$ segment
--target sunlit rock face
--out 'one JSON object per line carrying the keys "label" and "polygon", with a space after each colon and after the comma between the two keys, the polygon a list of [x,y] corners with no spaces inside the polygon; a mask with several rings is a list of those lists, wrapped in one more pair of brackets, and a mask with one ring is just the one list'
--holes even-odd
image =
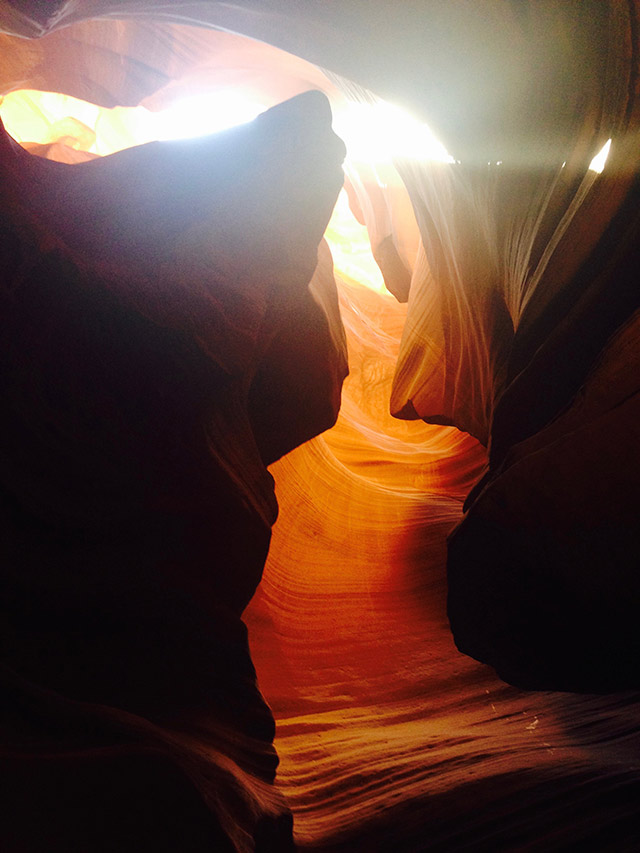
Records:
{"label": "sunlit rock face", "polygon": [[[4,91],[27,86],[65,92],[105,106],[146,104],[154,111],[208,83],[240,84],[259,91],[265,107],[313,87],[331,99],[336,129],[347,140],[346,189],[351,210],[364,226],[379,273],[349,256],[335,223],[327,231],[351,362],[337,425],[272,464],[280,508],[262,581],[244,614],[259,683],[276,719],[277,787],[293,811],[295,839],[302,849],[343,850],[561,849],[568,846],[637,848],[639,717],[635,695],[588,696],[525,692],[502,682],[480,658],[518,686],[586,690],[636,687],[636,464],[627,448],[633,446],[635,386],[635,183],[638,169],[634,31],[638,4],[591,2],[548,4],[497,2],[336,5],[269,2],[164,4],[59,4],[56,11],[18,2],[0,5],[4,29],[28,37],[56,30],[38,41],[3,38],[0,70]],[[263,462],[278,458],[285,447],[275,414],[288,409],[289,392],[273,377],[286,365],[289,391],[304,402],[292,415],[299,441],[310,434],[298,418],[308,409],[321,430],[336,405],[334,378],[342,371],[340,328],[331,318],[335,307],[326,247],[310,290],[324,310],[288,327],[292,334],[272,341],[249,393],[249,421]],[[257,761],[261,771],[213,779],[210,790],[251,792],[263,812],[285,814],[267,780],[273,772],[268,715],[250,722],[241,715],[245,696],[230,705],[244,735],[223,740],[218,705],[189,719],[189,732],[208,730],[212,747],[197,770],[181,754],[179,774],[200,782],[215,750],[242,755],[245,769]],[[366,107],[374,98],[363,86],[410,109],[437,129],[452,157],[435,162],[405,148],[384,159],[377,150],[360,156],[358,141],[338,127],[345,99]],[[156,812],[200,817],[179,823],[206,829],[181,847],[211,844],[200,796],[192,798],[167,770],[150,798]],[[38,139],[49,155],[75,162],[95,157],[78,138],[97,129],[67,125]],[[121,792],[118,808],[144,799],[132,768],[130,756],[104,782],[105,790]],[[234,30],[313,60],[315,66],[254,41],[212,31],[208,25]],[[248,825],[236,811],[224,826],[237,850],[255,841],[229,828]],[[300,365],[321,341],[326,350],[311,366],[313,382],[300,381]],[[602,175],[588,166],[610,136],[614,140]],[[99,7],[127,20],[86,21]],[[195,652],[184,678],[211,665]],[[91,815],[96,801],[87,795],[78,811]],[[447,617],[447,537],[458,523],[450,544]]]}

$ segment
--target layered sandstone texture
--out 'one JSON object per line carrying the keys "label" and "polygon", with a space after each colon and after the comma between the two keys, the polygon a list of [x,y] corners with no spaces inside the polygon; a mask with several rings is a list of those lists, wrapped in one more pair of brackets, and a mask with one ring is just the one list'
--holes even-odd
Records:
{"label": "layered sandstone texture", "polygon": [[[630,2],[326,2],[32,2],[0,2],[0,113],[8,131],[0,140],[3,408],[2,778],[7,793],[0,846],[10,851],[181,850],[358,850],[634,849],[638,844],[639,657],[638,512],[638,3]],[[189,97],[223,89],[251,98],[262,114],[247,126],[194,140],[155,143],[150,120]],[[93,105],[82,113],[54,113],[40,92],[60,93]],[[427,152],[426,123],[445,147]],[[604,168],[594,158],[612,140]],[[389,104],[412,112],[409,126]]]}

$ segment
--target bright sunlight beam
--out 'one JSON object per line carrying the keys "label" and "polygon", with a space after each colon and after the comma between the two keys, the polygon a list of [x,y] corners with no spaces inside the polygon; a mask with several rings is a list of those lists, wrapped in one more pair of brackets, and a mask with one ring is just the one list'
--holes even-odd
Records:
{"label": "bright sunlight beam", "polygon": [[194,95],[177,101],[169,107],[156,113],[152,113],[156,139],[163,140],[194,137],[215,133],[251,121],[267,108],[265,104],[256,101],[246,95],[230,89],[222,89],[202,94]]}
{"label": "bright sunlight beam", "polygon": [[589,169],[601,174],[604,169],[610,150],[612,140],[610,137],[599,152],[592,160],[590,164]]}
{"label": "bright sunlight beam", "polygon": [[[53,93],[25,90],[8,93],[0,104],[0,113],[9,132],[18,140],[44,144],[55,141],[60,137],[57,125],[70,119],[95,133],[97,139],[89,151],[103,155],[127,146],[154,140],[165,140],[191,137],[214,133],[252,120],[268,106],[240,90],[224,88],[177,100],[162,111],[153,112],[143,107],[104,109],[68,96]],[[380,100],[375,103],[350,102],[335,110],[334,130],[345,140],[349,158],[372,164],[390,163],[397,158],[424,159],[446,163],[455,162],[426,125],[395,105]],[[65,143],[73,142],[66,127]]]}
{"label": "bright sunlight beam", "polygon": [[[68,149],[103,156],[124,148],[156,140],[170,140],[210,134],[250,121],[268,107],[240,89],[219,89],[178,100],[163,110],[154,112],[142,107],[105,109],[65,95],[31,90],[13,91],[0,100],[0,113],[8,131],[18,142],[42,144],[60,143]],[[426,126],[401,109],[382,100],[372,104],[351,102],[338,106],[334,111],[334,130],[346,141],[349,159],[367,163],[373,170],[389,168],[395,158],[429,159],[445,163],[455,162]],[[382,293],[386,292],[381,272],[372,256],[367,229],[358,223],[351,212],[345,191],[340,196],[326,233],[333,254],[335,271],[346,279]]]}
{"label": "bright sunlight beam", "polygon": [[351,102],[336,112],[334,126],[337,133],[344,139],[348,149],[348,156],[352,159],[373,164],[389,162],[399,158],[428,160],[447,163],[455,162],[426,125],[401,108],[382,100],[372,103],[361,103]]}

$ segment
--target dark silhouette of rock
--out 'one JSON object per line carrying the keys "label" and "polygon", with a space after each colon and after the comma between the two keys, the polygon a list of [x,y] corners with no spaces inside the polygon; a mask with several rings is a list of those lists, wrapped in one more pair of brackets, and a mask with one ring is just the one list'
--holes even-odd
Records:
{"label": "dark silhouette of rock", "polygon": [[639,318],[637,312],[610,342],[570,407],[547,427],[511,447],[499,469],[489,477],[449,542],[449,614],[457,645],[462,651],[494,666],[503,679],[526,688],[595,692],[637,688],[640,683],[640,636],[637,619],[640,602],[640,582],[637,569],[640,550],[640,514],[636,497],[640,476],[640,457],[635,449],[640,441]]}
{"label": "dark silhouette of rock", "polygon": [[[637,284],[640,226],[637,178],[630,187],[594,249],[567,285],[528,323],[527,314],[514,338],[504,389],[494,407],[488,472],[467,498],[468,514],[451,537],[449,549],[449,614],[457,645],[463,651],[495,667],[505,680],[527,688],[596,692],[640,687],[640,634],[637,629],[640,589],[637,570],[640,540],[638,429],[638,314],[640,295]],[[625,155],[612,168],[611,187],[626,183]]]}
{"label": "dark silhouette of rock", "polygon": [[[14,794],[5,850],[23,849],[21,839],[34,837],[32,849],[216,850],[221,837],[235,849],[289,849],[292,823],[272,784],[276,765],[273,719],[257,688],[241,614],[260,580],[277,506],[266,462],[331,425],[337,414],[346,362],[339,324],[333,281],[324,265],[324,303],[309,292],[320,240],[342,181],[343,144],[332,133],[328,101],[312,91],[274,108],[244,127],[196,141],[152,144],[75,166],[31,157],[4,133],[0,141],[2,309],[2,575],[3,687],[9,749],[3,772]],[[296,395],[320,374],[326,376],[316,408],[301,407]],[[268,376],[290,392],[263,417]],[[132,791],[119,791],[111,776],[127,775]],[[170,831],[164,809],[169,799],[175,804]],[[135,803],[145,801],[139,821]],[[281,352],[298,355],[293,365]]]}

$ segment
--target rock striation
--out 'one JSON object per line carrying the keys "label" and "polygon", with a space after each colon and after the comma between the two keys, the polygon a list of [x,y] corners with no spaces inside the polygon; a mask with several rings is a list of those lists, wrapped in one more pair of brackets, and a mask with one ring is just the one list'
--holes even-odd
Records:
{"label": "rock striation", "polygon": [[[72,222],[42,175],[69,171],[39,165],[3,140],[3,255],[8,281],[3,361],[12,415],[5,420],[7,501],[5,643],[13,672],[6,671],[3,770],[11,784],[12,847],[100,849],[119,834],[135,849],[240,849],[291,849],[291,811],[298,846],[313,850],[637,849],[640,730],[637,687],[637,350],[638,2],[588,0],[544,4],[503,0],[350,4],[128,0],[45,4],[15,0],[0,4],[0,83],[4,93],[24,86],[67,93],[106,107],[145,105],[153,111],[201,86],[254,86],[271,105],[313,88],[327,93],[336,117],[344,101],[367,107],[383,96],[430,123],[453,156],[445,164],[405,153],[388,162],[346,160],[348,204],[365,231],[389,293],[366,290],[318,244],[331,195],[319,165],[328,147],[340,159],[322,98],[314,94],[226,138],[235,158],[257,127],[276,147],[255,147],[225,189],[200,169],[179,213],[156,182],[144,202],[130,177],[181,172],[186,143],[86,164],[90,128],[62,126],[40,145],[39,154],[84,165],[78,175],[107,175],[114,163],[127,180],[86,182],[75,194],[83,222]],[[243,276],[213,298],[207,284],[217,263],[218,282],[240,266]],[[207,427],[206,447],[185,420],[170,417],[177,407]],[[350,365],[336,427],[307,442],[336,418],[345,366],[345,331]],[[138,418],[152,438],[108,428]],[[602,174],[589,165],[610,137],[611,151]],[[223,199],[237,212],[221,223],[208,216]],[[53,305],[48,282],[61,279],[69,285]],[[45,577],[43,553],[59,557]],[[76,492],[63,478],[72,459]],[[317,151],[296,165],[287,156]],[[283,271],[277,287],[264,272]],[[93,497],[98,473],[103,501]]]}

